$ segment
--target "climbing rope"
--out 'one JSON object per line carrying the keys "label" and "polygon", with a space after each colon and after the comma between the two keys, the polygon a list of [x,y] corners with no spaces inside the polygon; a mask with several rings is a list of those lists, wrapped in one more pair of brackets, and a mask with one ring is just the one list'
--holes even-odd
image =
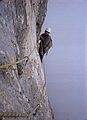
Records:
{"label": "climbing rope", "polygon": [[32,112],[25,114],[27,113],[0,113],[0,117],[29,117],[33,114],[34,114],[36,110],[40,107],[40,102],[42,101],[43,97],[44,87],[45,89],[46,84],[46,80],[45,78],[45,82],[43,86],[42,93],[40,97],[40,99],[37,104],[32,111]]}
{"label": "climbing rope", "polygon": [[[41,100],[43,99],[43,95],[44,89],[46,85],[46,75],[45,77],[45,82],[43,86],[42,93],[40,97],[40,99],[37,104],[32,111],[32,112],[25,114],[27,113],[0,113],[0,117],[29,117],[33,114],[34,114],[37,109],[39,108]],[[32,51],[31,51],[29,55],[18,61],[10,63],[10,64],[1,65],[0,68],[1,70],[1,68],[5,68],[10,66],[15,65],[22,62],[26,60],[26,62],[28,61],[29,57],[33,52],[35,49],[36,48],[38,47],[36,45]],[[44,71],[45,72],[45,68]],[[43,74],[45,75],[45,73]],[[37,44],[38,44],[38,43],[37,42]],[[28,59],[26,59],[26,58],[27,58]]]}
{"label": "climbing rope", "polygon": [[36,106],[32,111],[33,112],[28,113],[30,114],[26,113],[28,114],[24,113],[18,113],[20,114],[16,113],[0,113],[0,117],[29,117],[38,109],[39,105],[38,103]]}
{"label": "climbing rope", "polygon": [[28,56],[26,56],[22,59],[18,61],[7,64],[3,65],[0,66],[0,70],[2,68],[10,67],[10,66],[18,64],[28,59],[25,58],[27,58],[32,54],[36,47],[36,45],[33,50],[32,50]]}

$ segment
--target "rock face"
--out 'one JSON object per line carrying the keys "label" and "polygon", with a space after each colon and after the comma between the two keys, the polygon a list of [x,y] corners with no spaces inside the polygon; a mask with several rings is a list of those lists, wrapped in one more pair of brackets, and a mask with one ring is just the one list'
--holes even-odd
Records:
{"label": "rock face", "polygon": [[[46,91],[45,76],[43,68],[41,63],[40,60],[36,45],[37,43],[37,39],[40,33],[42,25],[44,21],[46,15],[47,5],[47,0],[0,0],[0,66],[5,65],[3,64],[14,63],[13,65],[6,67],[0,68],[0,115],[2,116],[2,114],[1,113],[8,113],[7,116],[5,116],[6,114],[3,114],[3,117],[0,118],[0,120],[49,120],[53,120],[52,115],[52,111],[49,104],[48,97]],[[15,61],[19,61],[19,64],[15,63],[14,64]],[[8,117],[9,112],[10,114],[11,117]],[[16,117],[12,117],[13,114]],[[27,57],[24,56],[28,56],[28,60]]]}

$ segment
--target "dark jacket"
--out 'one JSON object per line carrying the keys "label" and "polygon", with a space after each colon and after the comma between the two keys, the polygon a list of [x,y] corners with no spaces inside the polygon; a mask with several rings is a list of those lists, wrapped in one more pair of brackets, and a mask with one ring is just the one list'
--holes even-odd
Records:
{"label": "dark jacket", "polygon": [[44,52],[44,55],[52,46],[52,40],[50,35],[46,35],[44,32],[42,35],[41,33],[40,40],[41,40],[40,47],[40,51],[43,52]]}

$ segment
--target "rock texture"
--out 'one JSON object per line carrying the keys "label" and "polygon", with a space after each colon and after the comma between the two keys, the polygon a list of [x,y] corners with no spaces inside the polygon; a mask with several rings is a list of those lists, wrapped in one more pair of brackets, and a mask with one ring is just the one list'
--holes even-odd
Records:
{"label": "rock texture", "polygon": [[30,57],[29,58],[26,64],[26,60],[15,65],[12,65],[8,67],[2,68],[0,70],[0,113],[27,113],[25,114],[31,113],[37,104],[38,102],[39,106],[38,109],[37,109],[28,117],[1,117],[0,120],[48,120],[52,120],[52,111],[49,104],[48,97],[46,92],[45,79],[44,71],[41,64],[37,49],[35,46],[37,42],[37,39],[40,33],[42,25],[44,21],[46,15],[47,7],[47,0],[0,0],[0,66],[6,64],[21,60],[22,59],[26,56]]}

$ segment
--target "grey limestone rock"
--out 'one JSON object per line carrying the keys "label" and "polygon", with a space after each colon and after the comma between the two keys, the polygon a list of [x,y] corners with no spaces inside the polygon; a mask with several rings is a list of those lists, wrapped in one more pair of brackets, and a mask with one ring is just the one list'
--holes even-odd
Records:
{"label": "grey limestone rock", "polygon": [[46,92],[45,79],[44,71],[41,64],[39,56],[38,51],[35,47],[37,40],[41,30],[41,28],[45,18],[47,9],[47,0],[0,0],[0,66],[6,64],[12,63],[16,61],[18,61],[22,59],[26,56],[29,58],[26,64],[26,60],[25,60],[17,64],[12,65],[8,67],[2,68],[0,70],[0,113],[9,113],[26,114],[31,113],[37,104],[38,102],[39,106],[38,109],[35,110],[30,117],[1,117],[0,120],[53,120],[52,113],[52,111],[49,104],[48,97]]}

